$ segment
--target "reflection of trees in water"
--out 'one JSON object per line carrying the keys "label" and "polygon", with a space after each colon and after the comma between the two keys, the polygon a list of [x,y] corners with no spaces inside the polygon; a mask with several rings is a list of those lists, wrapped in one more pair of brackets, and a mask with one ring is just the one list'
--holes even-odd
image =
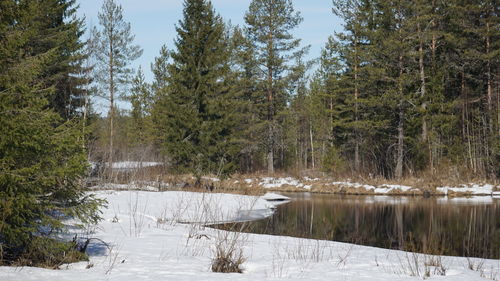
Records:
{"label": "reflection of trees in water", "polygon": [[498,204],[482,205],[468,205],[438,204],[434,198],[427,199],[415,198],[404,204],[372,203],[365,203],[360,199],[353,200],[346,197],[318,196],[311,200],[296,200],[280,207],[273,217],[262,221],[251,223],[249,228],[251,232],[332,240],[380,247],[415,251],[433,254],[437,254],[494,258],[500,258],[500,211]]}

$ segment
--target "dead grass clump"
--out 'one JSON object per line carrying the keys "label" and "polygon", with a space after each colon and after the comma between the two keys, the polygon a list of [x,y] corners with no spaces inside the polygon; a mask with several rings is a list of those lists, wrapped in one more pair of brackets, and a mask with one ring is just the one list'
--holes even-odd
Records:
{"label": "dead grass clump", "polygon": [[265,192],[264,188],[253,182],[247,183],[243,178],[235,177],[223,180],[219,182],[215,182],[215,190],[213,191],[219,192],[239,194],[246,195],[250,195],[259,196],[264,194]]}
{"label": "dead grass clump", "polygon": [[217,252],[217,255],[212,262],[212,270],[213,272],[224,273],[242,273],[242,269],[240,268],[241,264],[245,261],[242,255],[237,255],[236,257],[230,256],[232,255],[227,255],[228,253],[221,252]]}
{"label": "dead grass clump", "polygon": [[241,233],[246,226],[244,223],[237,231],[217,231],[217,234],[215,238],[214,251],[214,257],[211,264],[211,268],[213,272],[226,273],[243,273],[241,266],[246,260],[243,254],[243,246],[246,240],[247,235]]}

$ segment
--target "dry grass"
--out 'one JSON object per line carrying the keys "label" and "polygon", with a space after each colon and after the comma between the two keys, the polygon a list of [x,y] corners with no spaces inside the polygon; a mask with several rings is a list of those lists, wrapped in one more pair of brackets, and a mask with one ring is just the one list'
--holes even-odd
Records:
{"label": "dry grass", "polygon": [[[332,178],[318,171],[309,170],[303,171],[293,171],[289,174],[281,173],[276,173],[273,178],[286,178],[292,176],[306,186],[311,187],[307,189],[285,184],[279,187],[266,189],[261,186],[262,179],[269,176],[263,173],[243,174],[236,174],[227,179],[217,180],[216,175],[205,175],[198,184],[195,177],[191,174],[180,175],[167,173],[166,167],[160,166],[155,167],[147,167],[133,171],[120,172],[115,176],[120,182],[127,183],[133,182],[137,184],[142,182],[150,186],[158,187],[158,191],[169,190],[180,190],[198,192],[218,192],[259,196],[268,191],[287,192],[302,192],[327,193],[353,195],[374,195],[374,190],[339,184],[333,185],[332,182],[351,182],[379,187],[385,185],[402,185],[414,187],[410,190],[404,191],[400,189],[393,189],[385,195],[404,196],[440,196],[445,195],[435,189],[441,186],[458,186],[462,184],[472,182],[480,184],[484,183],[484,179],[480,179],[453,166],[444,166],[439,168],[439,172],[424,171],[417,174],[410,175],[398,180],[379,177],[358,175],[354,177],[345,175],[341,177]],[[450,191],[448,197],[473,195],[467,192],[461,193]],[[500,191],[497,179],[489,182],[495,185],[494,191]]]}

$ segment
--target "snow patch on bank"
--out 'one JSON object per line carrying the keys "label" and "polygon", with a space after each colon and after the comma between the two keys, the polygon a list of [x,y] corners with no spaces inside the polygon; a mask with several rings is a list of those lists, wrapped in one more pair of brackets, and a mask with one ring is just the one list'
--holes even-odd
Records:
{"label": "snow patch on bank", "polygon": [[[390,184],[382,184],[377,186],[347,181],[336,181],[330,182],[315,178],[304,177],[301,179],[290,177],[264,177],[259,179],[244,179],[244,183],[251,184],[257,182],[258,185],[266,189],[295,188],[299,190],[311,190],[315,188],[327,187],[329,186],[334,188],[333,191],[344,192],[351,192],[377,194],[396,194],[400,193],[413,194],[422,194],[422,191],[416,187],[404,185]],[[495,191],[498,187],[491,184],[470,184],[457,187],[440,187],[436,188],[436,192],[447,195],[451,192],[463,194],[478,195],[487,195],[495,197],[500,196],[500,191]]]}
{"label": "snow patch on bank", "polygon": [[[163,163],[161,162],[150,162],[132,161],[123,161],[119,162],[113,162],[111,166],[112,169],[136,169],[148,167],[159,166],[163,165]],[[108,166],[108,163],[105,163],[106,166]]]}
{"label": "snow patch on bank", "polygon": [[449,186],[442,187],[438,187],[437,190],[438,191],[444,194],[449,195],[450,191],[460,193],[466,193],[474,195],[495,195],[493,191],[494,187],[493,185],[489,184],[482,184],[484,185],[470,183],[472,184],[466,185],[462,185],[458,187],[447,187]]}

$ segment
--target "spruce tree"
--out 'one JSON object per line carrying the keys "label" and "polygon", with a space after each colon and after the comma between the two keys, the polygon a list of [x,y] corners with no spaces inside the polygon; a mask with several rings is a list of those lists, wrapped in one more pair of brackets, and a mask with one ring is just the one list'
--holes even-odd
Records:
{"label": "spruce tree", "polygon": [[152,130],[151,111],[151,104],[152,100],[150,86],[145,82],[145,78],[142,70],[140,67],[132,81],[132,85],[130,94],[127,99],[129,100],[132,106],[131,113],[131,118],[130,139],[131,145],[143,150],[151,141]]}
{"label": "spruce tree", "polygon": [[83,86],[87,83],[79,74],[89,70],[83,65],[83,61],[88,57],[85,51],[85,42],[80,38],[84,33],[84,20],[76,17],[76,11],[77,9],[76,0],[49,0],[40,2],[36,27],[37,33],[30,40],[31,54],[43,53],[50,50],[57,53],[53,57],[53,61],[42,71],[43,82],[46,87],[54,86],[57,88],[49,99],[50,105],[53,108],[65,119],[77,118],[81,113],[85,102]]}
{"label": "spruce tree", "polygon": [[260,127],[261,123],[260,109],[264,102],[264,98],[259,90],[258,79],[260,70],[255,59],[255,52],[253,48],[252,43],[245,35],[244,30],[237,26],[232,30],[230,44],[231,55],[230,59],[232,83],[234,86],[235,97],[237,101],[238,124],[237,135],[233,137],[238,139],[241,144],[242,148],[240,160],[240,170],[243,172],[252,172],[258,169],[262,166],[261,161],[263,157],[261,145],[265,140],[259,132],[263,131]]}
{"label": "spruce tree", "polygon": [[164,151],[174,171],[192,173],[199,179],[201,175],[210,173],[220,176],[225,176],[234,171],[236,167],[239,149],[232,137],[237,122],[232,117],[236,109],[232,106],[233,96],[229,78],[229,64],[228,39],[225,33],[225,27],[220,16],[216,15],[210,2],[203,0],[186,0],[184,4],[183,17],[176,28],[178,36],[175,42],[176,50],[171,52],[172,63],[168,65],[168,81],[167,92],[159,103],[163,106],[155,108],[155,114],[164,114],[165,118],[161,119],[164,135],[162,139]]}
{"label": "spruce tree", "polygon": [[[67,121],[59,115],[57,104],[51,103],[52,99],[60,89],[47,81],[46,71],[55,62],[62,61],[57,46],[45,51],[35,52],[31,44],[33,39],[39,37],[44,29],[44,3],[36,1],[13,1],[7,0],[0,3],[2,14],[0,18],[0,211],[0,263],[11,263],[21,257],[36,264],[42,260],[31,260],[47,254],[37,250],[45,247],[37,244],[41,238],[59,230],[63,227],[61,220],[65,216],[73,216],[85,221],[98,221],[97,210],[99,202],[84,193],[82,178],[87,168],[85,153],[81,144],[81,124],[76,120]],[[65,253],[49,253],[54,256]]]}

